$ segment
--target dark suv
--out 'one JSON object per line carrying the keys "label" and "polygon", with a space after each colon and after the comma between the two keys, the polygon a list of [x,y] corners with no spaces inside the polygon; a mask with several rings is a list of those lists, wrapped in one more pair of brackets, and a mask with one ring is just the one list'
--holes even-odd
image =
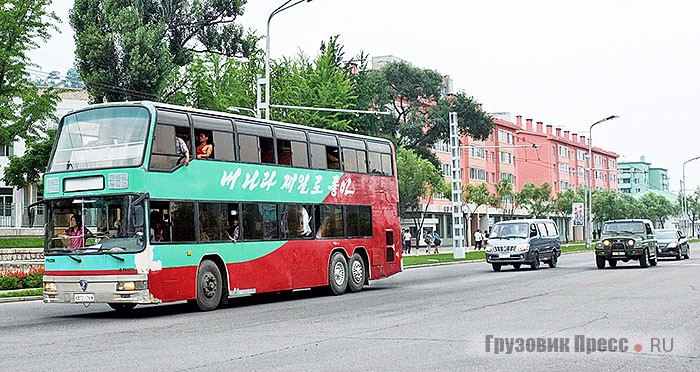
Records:
{"label": "dark suv", "polygon": [[611,268],[616,267],[619,261],[627,262],[631,260],[639,261],[640,267],[656,266],[657,262],[657,242],[654,232],[653,225],[650,220],[634,219],[627,220],[613,220],[604,222],[601,234],[601,240],[596,244],[595,249],[596,264],[598,269],[603,269],[607,261]]}

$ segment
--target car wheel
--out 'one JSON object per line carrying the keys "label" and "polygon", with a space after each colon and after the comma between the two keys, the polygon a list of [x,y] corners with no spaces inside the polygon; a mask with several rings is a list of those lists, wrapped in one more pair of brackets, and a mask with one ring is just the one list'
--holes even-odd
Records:
{"label": "car wheel", "polygon": [[686,254],[684,256],[685,259],[689,259],[690,257],[690,249],[689,245],[686,249]]}
{"label": "car wheel", "polygon": [[492,268],[494,272],[498,272],[501,271],[501,264],[495,263],[493,263],[492,266]]}
{"label": "car wheel", "polygon": [[605,257],[597,256],[596,259],[596,265],[598,269],[603,269],[605,268],[605,264],[606,262]]}
{"label": "car wheel", "polygon": [[521,266],[521,264],[513,264],[514,269],[516,270],[520,270]]}
{"label": "car wheel", "polygon": [[648,259],[650,266],[655,267],[653,266],[657,266],[657,258],[650,258]]}
{"label": "car wheel", "polygon": [[534,260],[530,265],[532,270],[538,270],[540,266],[539,252],[538,254],[536,251]]}
{"label": "car wheel", "polygon": [[352,256],[349,267],[350,275],[348,282],[348,290],[353,293],[358,292],[362,289],[365,283],[367,273],[365,269],[364,261],[361,255],[356,253]]}
{"label": "car wheel", "polygon": [[647,252],[646,250],[642,252],[642,254],[639,259],[640,267],[645,268],[649,267],[649,263],[647,260]]}
{"label": "car wheel", "polygon": [[216,309],[221,301],[222,291],[222,277],[218,266],[213,262],[209,260],[204,260],[200,265],[197,272],[197,282],[196,287],[197,291],[196,304],[201,311],[208,311]]}
{"label": "car wheel", "polygon": [[332,294],[337,295],[342,295],[346,291],[348,284],[348,265],[344,255],[340,252],[335,252],[331,257],[329,264],[329,284]]}
{"label": "car wheel", "polygon": [[675,258],[677,260],[682,260],[683,256],[682,258],[682,247],[678,247],[678,248]]}
{"label": "car wheel", "polygon": [[548,262],[549,267],[552,268],[556,268],[558,261],[558,254],[556,250],[553,250],[551,256],[550,260]]}
{"label": "car wheel", "polygon": [[609,260],[608,263],[611,268],[615,268],[617,265],[617,260]]}

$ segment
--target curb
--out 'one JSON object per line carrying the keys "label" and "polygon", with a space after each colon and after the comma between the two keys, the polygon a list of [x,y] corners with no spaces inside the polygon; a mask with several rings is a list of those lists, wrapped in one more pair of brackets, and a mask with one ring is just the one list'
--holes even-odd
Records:
{"label": "curb", "polygon": [[0,303],[6,303],[17,302],[30,301],[43,300],[43,296],[20,296],[18,297],[8,297],[0,298]]}

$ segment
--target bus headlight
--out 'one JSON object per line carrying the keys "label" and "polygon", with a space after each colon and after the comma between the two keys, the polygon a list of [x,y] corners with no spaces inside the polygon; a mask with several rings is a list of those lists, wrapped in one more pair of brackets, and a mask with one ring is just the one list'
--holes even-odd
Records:
{"label": "bus headlight", "polygon": [[143,290],[147,289],[148,285],[147,286],[147,281],[121,281],[117,283],[117,291],[126,291]]}
{"label": "bus headlight", "polygon": [[56,292],[57,290],[56,284],[53,282],[44,282],[43,285],[43,291],[46,292]]}

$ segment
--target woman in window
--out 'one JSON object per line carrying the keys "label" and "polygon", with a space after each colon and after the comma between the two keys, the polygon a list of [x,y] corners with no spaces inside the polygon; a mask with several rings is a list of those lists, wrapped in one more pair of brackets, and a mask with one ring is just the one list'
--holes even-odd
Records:
{"label": "woman in window", "polygon": [[211,157],[213,150],[213,145],[208,143],[210,137],[206,133],[202,132],[198,134],[199,144],[196,149],[196,159],[206,159]]}
{"label": "woman in window", "polygon": [[68,243],[66,247],[76,249],[85,247],[85,236],[90,236],[93,234],[87,228],[83,226],[81,216],[76,214],[70,217],[69,227],[65,230],[65,234],[61,235],[61,237],[67,239]]}

